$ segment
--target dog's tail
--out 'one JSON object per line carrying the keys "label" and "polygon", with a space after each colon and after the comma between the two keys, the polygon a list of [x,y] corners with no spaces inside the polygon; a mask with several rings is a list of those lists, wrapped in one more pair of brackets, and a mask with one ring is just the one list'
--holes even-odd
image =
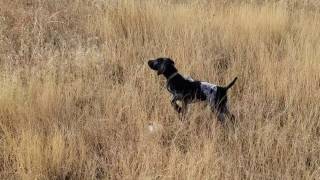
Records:
{"label": "dog's tail", "polygon": [[237,77],[235,77],[233,81],[228,84],[225,88],[227,90],[233,86],[237,79]]}

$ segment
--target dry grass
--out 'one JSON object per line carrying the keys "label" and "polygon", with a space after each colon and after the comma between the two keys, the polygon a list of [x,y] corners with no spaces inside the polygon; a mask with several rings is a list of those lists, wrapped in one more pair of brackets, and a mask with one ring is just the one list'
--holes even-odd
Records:
{"label": "dry grass", "polygon": [[[85,0],[73,1],[13,0],[0,2],[0,179],[7,179],[291,179],[316,179],[320,177],[320,29],[320,12],[318,1],[226,1],[180,1],[174,0],[152,1],[127,0],[121,1]],[[164,80],[148,69],[146,62],[150,57],[167,56],[174,58],[178,70],[195,78],[225,85],[236,75],[240,79],[230,92],[231,111],[236,115],[237,123],[234,127],[222,127],[207,109],[198,104],[192,106],[185,121],[181,122],[169,102],[169,94],[164,87]],[[147,132],[148,123],[156,123],[161,129],[154,133]]]}

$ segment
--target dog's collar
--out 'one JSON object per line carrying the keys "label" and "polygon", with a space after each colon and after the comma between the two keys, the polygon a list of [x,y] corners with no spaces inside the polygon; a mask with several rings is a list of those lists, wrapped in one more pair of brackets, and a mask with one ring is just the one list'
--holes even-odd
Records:
{"label": "dog's collar", "polygon": [[174,73],[167,78],[167,82],[168,82],[177,75],[178,75],[178,72],[176,72]]}

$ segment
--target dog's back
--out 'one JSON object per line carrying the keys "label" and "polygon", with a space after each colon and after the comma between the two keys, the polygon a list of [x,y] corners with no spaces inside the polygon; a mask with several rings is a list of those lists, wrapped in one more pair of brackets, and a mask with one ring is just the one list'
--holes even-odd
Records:
{"label": "dog's back", "polygon": [[213,84],[206,82],[201,82],[200,87],[202,92],[206,95],[206,99],[210,104],[214,103],[215,97],[217,93],[217,86]]}

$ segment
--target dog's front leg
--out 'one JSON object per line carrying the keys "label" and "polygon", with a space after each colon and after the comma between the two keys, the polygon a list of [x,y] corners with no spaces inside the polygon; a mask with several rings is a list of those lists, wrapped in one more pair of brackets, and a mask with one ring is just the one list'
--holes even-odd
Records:
{"label": "dog's front leg", "polygon": [[182,107],[179,106],[176,101],[179,100],[179,97],[174,95],[171,101],[171,104],[178,113],[180,113],[182,111]]}
{"label": "dog's front leg", "polygon": [[187,105],[188,105],[187,101],[183,100],[182,103],[181,111],[179,111],[183,114],[185,114],[187,111]]}

